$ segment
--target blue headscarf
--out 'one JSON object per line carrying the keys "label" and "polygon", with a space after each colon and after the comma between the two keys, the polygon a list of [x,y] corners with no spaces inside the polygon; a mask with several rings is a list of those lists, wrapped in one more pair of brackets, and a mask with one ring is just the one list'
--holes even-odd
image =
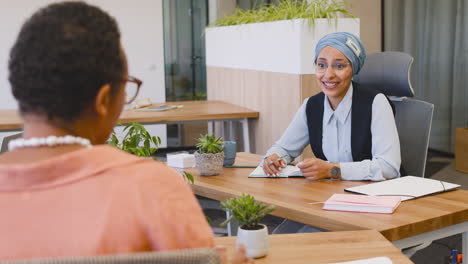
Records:
{"label": "blue headscarf", "polygon": [[352,66],[353,72],[353,76],[359,73],[363,66],[366,58],[366,52],[364,46],[361,41],[358,37],[350,33],[346,32],[335,32],[322,37],[316,45],[314,62],[316,63],[317,57],[322,49],[328,46],[335,48],[341,52],[347,57],[350,62]]}

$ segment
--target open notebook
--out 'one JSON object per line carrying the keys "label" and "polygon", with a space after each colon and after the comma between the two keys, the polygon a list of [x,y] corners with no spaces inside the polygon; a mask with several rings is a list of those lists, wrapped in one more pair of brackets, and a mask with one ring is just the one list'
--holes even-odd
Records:
{"label": "open notebook", "polygon": [[301,172],[299,168],[296,166],[293,166],[289,165],[282,169],[281,168],[280,174],[277,176],[267,176],[263,170],[263,167],[261,166],[256,167],[254,171],[253,170],[249,176],[250,177],[256,178],[269,177],[280,177],[284,178],[291,177],[303,177]]}
{"label": "open notebook", "polygon": [[413,176],[405,176],[403,177],[384,181],[375,183],[348,188],[344,191],[355,193],[380,196],[399,196],[402,201],[421,197],[452,190],[461,186],[459,185],[437,180]]}

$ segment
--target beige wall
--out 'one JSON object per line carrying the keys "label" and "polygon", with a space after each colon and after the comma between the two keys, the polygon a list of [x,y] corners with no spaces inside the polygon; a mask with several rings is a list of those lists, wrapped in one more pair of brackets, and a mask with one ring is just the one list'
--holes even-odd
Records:
{"label": "beige wall", "polygon": [[233,13],[235,12],[236,4],[236,0],[208,0],[209,8],[209,22],[211,23],[215,21],[217,19]]}
{"label": "beige wall", "polygon": [[264,154],[271,145],[280,138],[294,116],[304,99],[319,92],[314,74],[305,75],[238,69],[215,67],[207,67],[207,76],[208,100],[222,100],[258,111],[261,114],[259,118],[250,122],[251,136],[251,152],[259,154]]}
{"label": "beige wall", "polygon": [[347,0],[350,6],[349,11],[356,16],[360,18],[360,36],[366,48],[368,54],[383,51],[381,50],[382,44],[382,27],[381,14],[382,8],[380,0]]}

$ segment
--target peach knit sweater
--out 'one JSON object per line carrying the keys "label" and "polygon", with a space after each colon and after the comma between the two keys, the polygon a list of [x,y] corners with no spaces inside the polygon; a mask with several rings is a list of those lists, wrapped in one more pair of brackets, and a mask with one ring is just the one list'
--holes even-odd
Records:
{"label": "peach knit sweater", "polygon": [[65,154],[48,160],[26,165],[0,165],[0,259],[16,259],[65,256],[80,256],[166,250],[213,246],[213,235],[200,207],[189,187],[177,172],[161,163],[127,154],[109,146],[95,146],[90,149],[83,149]]}

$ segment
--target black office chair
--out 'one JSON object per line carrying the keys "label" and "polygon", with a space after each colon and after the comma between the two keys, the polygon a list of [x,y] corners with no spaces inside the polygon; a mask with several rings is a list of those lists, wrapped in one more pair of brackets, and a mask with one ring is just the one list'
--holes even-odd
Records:
{"label": "black office chair", "polygon": [[430,133],[433,115],[434,105],[423,101],[409,98],[414,96],[414,91],[410,79],[410,72],[413,61],[413,57],[408,54],[400,52],[381,52],[368,55],[363,68],[358,75],[354,77],[354,81],[364,86],[377,89],[389,97],[394,104],[395,108],[395,118],[400,142],[402,165],[407,175],[424,177]]}

